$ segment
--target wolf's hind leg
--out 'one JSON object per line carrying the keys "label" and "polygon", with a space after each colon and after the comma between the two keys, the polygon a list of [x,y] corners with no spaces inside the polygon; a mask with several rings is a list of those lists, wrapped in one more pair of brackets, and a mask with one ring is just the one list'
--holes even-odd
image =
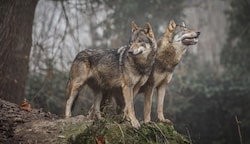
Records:
{"label": "wolf's hind leg", "polygon": [[69,80],[67,87],[67,93],[66,91],[67,98],[65,112],[65,116],[66,118],[71,117],[71,111],[73,103],[75,99],[79,92],[80,88],[84,83],[84,79],[80,78],[78,78],[74,80]]}
{"label": "wolf's hind leg", "polygon": [[94,103],[91,107],[91,108],[89,112],[88,118],[90,119],[94,119],[96,115],[97,119],[103,119],[101,115],[100,107],[103,95],[102,92],[97,92],[99,93],[95,93],[95,98]]}

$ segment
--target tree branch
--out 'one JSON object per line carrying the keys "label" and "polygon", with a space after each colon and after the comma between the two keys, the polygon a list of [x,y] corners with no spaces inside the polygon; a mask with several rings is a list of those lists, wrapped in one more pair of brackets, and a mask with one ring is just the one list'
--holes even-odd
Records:
{"label": "tree branch", "polygon": [[237,125],[238,131],[240,142],[240,144],[243,144],[242,139],[241,131],[240,127],[240,123],[242,122],[239,121],[237,116],[235,116],[236,123]]}

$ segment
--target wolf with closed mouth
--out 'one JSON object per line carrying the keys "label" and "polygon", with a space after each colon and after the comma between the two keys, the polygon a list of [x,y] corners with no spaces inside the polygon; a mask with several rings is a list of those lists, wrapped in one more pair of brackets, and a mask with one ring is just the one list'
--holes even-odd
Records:
{"label": "wolf with closed mouth", "polygon": [[151,72],[154,63],[156,52],[157,45],[151,25],[147,22],[143,28],[138,27],[133,21],[132,24],[132,34],[129,43],[129,45],[116,49],[101,50],[95,49],[89,49],[81,51],[75,58],[71,67],[70,74],[66,90],[66,95],[67,97],[65,114],[66,118],[71,116],[71,108],[73,103],[81,88],[85,85],[87,85],[92,88],[95,94],[95,98],[93,106],[93,110],[97,118],[101,118],[100,109],[100,105],[102,98],[104,90],[122,89],[123,96],[125,105],[124,109],[124,113],[126,118],[131,121],[132,126],[138,128],[140,125],[135,115],[133,102],[134,94],[141,86],[145,84]]}

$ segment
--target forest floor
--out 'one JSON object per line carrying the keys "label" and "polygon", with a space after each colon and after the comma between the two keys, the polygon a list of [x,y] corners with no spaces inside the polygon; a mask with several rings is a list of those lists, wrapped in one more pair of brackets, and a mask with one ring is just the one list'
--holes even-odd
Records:
{"label": "forest floor", "polygon": [[49,143],[53,143],[59,139],[64,139],[63,131],[68,124],[76,123],[76,122],[84,120],[84,116],[78,116],[73,118],[67,119],[62,119],[58,116],[54,114],[48,113],[50,112],[45,112],[41,109],[31,109],[31,111],[23,110],[20,106],[1,99],[0,100],[0,144],[18,144]]}
{"label": "forest floor", "polygon": [[[62,118],[54,114],[48,113],[50,112],[45,112],[41,109],[32,109],[29,107],[23,107],[23,105],[17,105],[4,100],[0,100],[0,144],[41,144],[68,143],[73,144],[92,143],[96,143],[100,144],[109,143],[111,144],[116,143],[147,143],[156,144],[160,143],[169,144],[189,144],[190,142],[182,135],[175,131],[173,125],[166,124],[158,122],[156,123],[152,122],[151,124],[142,124],[140,129],[136,129],[131,127],[130,123],[126,121],[122,121],[118,122],[119,120],[114,118],[94,121],[88,119],[82,115],[77,116],[67,119]],[[120,119],[123,116],[116,115],[115,117]]]}

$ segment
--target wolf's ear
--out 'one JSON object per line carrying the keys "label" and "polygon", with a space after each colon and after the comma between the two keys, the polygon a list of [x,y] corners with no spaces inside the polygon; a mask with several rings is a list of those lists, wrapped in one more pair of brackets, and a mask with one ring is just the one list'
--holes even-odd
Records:
{"label": "wolf's ear", "polygon": [[186,26],[184,22],[182,22],[182,26],[185,27],[186,27]]}
{"label": "wolf's ear", "polygon": [[168,29],[170,32],[174,31],[175,27],[176,29],[176,24],[174,20],[170,20],[169,27],[168,25]]}
{"label": "wolf's ear", "polygon": [[139,29],[138,25],[134,23],[136,22],[132,21],[132,32],[133,32]]}
{"label": "wolf's ear", "polygon": [[176,24],[174,20],[170,20],[168,27],[165,33],[165,37],[167,38],[170,43],[171,43],[173,39],[173,35],[174,31],[176,28]]}
{"label": "wolf's ear", "polygon": [[151,26],[150,23],[147,22],[144,27],[144,30],[146,34],[149,34],[147,35],[151,38],[154,38],[154,34]]}

